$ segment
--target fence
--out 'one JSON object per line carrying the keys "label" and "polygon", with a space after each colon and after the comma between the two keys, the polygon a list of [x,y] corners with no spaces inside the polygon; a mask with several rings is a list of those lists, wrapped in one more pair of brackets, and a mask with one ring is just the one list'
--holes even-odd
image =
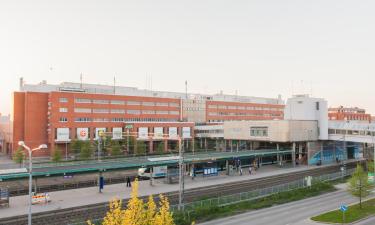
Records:
{"label": "fence", "polygon": [[[240,193],[229,195],[198,201],[183,204],[182,208],[188,213],[192,211],[197,208],[219,206],[217,207],[224,206],[234,204],[246,201],[256,200],[256,199],[265,197],[277,193],[291,191],[297,189],[303,188],[307,186],[307,179],[303,178],[295,181],[270,187],[254,190],[253,191]],[[350,169],[339,172],[312,177],[312,183],[336,180],[351,175],[354,171],[354,169]],[[172,211],[178,211],[178,205],[174,205],[170,207]]]}

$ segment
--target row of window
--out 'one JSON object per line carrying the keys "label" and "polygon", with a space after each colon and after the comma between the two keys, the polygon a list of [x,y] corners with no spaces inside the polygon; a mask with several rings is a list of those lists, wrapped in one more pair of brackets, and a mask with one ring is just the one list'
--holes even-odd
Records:
{"label": "row of window", "polygon": [[255,137],[268,137],[268,127],[251,127],[250,130],[250,136]]}
{"label": "row of window", "polygon": [[207,106],[209,107],[207,108],[212,109],[227,109],[244,110],[260,110],[277,111],[283,111],[283,109],[281,108],[266,107],[252,106],[235,106],[217,105],[211,105],[211,104]]}
{"label": "row of window", "polygon": [[[80,117],[76,117],[78,118],[74,118],[74,122],[82,123],[93,122],[176,122],[178,121],[174,119],[154,118],[96,118]],[[64,117],[60,117],[58,121],[64,123],[68,122],[68,118]]]}
{"label": "row of window", "polygon": [[[109,113],[116,114],[126,114],[124,113],[131,114],[150,114],[175,115],[179,115],[179,111],[173,111],[153,110],[135,110],[115,109],[109,109],[97,108],[93,109],[89,108],[74,108],[74,112],[77,113],[101,113],[105,114]],[[59,112],[68,112],[67,108],[60,108]]]}
{"label": "row of window", "polygon": [[[76,103],[85,103],[104,104],[123,105],[133,105],[152,106],[156,106],[175,107],[179,107],[180,105],[179,103],[169,102],[158,102],[134,101],[114,100],[93,99],[82,98],[75,98],[74,101]],[[68,102],[68,99],[66,98],[60,98],[59,101],[60,103],[64,103]]]}
{"label": "row of window", "polygon": [[275,117],[279,117],[282,115],[280,114],[276,114],[270,113],[272,114],[266,113],[241,113],[235,112],[237,113],[221,112],[209,112],[209,116],[258,116]]}
{"label": "row of window", "polygon": [[329,134],[334,134],[349,135],[353,135],[370,136],[375,136],[375,132],[367,131],[350,130],[336,129],[330,129],[328,130]]}

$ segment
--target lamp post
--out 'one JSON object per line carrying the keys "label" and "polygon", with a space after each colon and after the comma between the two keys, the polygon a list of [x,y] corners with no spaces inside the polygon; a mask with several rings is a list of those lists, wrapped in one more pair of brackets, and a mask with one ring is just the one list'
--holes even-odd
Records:
{"label": "lamp post", "polygon": [[178,136],[179,148],[179,199],[178,210],[181,210],[182,208],[183,201],[184,187],[184,165],[183,158],[182,141],[182,137],[180,136]]}
{"label": "lamp post", "polygon": [[20,141],[19,140],[18,145],[21,146],[27,150],[29,154],[29,201],[28,220],[28,225],[31,225],[32,223],[32,152],[37,151],[35,150],[47,149],[47,145],[45,144],[41,144],[39,147],[32,149],[29,147],[25,145],[24,141]]}

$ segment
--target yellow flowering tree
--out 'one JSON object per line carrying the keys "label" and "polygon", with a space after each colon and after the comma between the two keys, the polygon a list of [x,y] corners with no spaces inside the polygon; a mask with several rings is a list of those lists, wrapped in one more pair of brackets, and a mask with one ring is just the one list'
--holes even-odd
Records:
{"label": "yellow flowering tree", "polygon": [[[170,209],[168,199],[162,195],[160,195],[159,210],[154,200],[152,194],[149,198],[147,203],[145,204],[142,199],[138,199],[138,191],[139,183],[136,179],[132,186],[131,198],[128,202],[126,209],[122,209],[122,201],[115,199],[110,202],[110,208],[103,220],[102,225],[174,225],[172,214],[169,210]],[[89,225],[93,225],[89,220],[88,222]]]}
{"label": "yellow flowering tree", "polygon": [[169,204],[168,198],[160,194],[160,204],[159,202],[160,207],[159,211],[155,217],[155,225],[174,225],[173,216],[171,212],[168,210],[170,209]]}

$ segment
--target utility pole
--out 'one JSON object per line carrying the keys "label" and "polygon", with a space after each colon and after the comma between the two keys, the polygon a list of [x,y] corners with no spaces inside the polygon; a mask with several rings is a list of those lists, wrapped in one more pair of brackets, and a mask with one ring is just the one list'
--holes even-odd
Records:
{"label": "utility pole", "polygon": [[181,135],[179,138],[179,199],[178,210],[182,210],[183,209],[183,205],[184,185],[184,170],[183,157],[182,140]]}

